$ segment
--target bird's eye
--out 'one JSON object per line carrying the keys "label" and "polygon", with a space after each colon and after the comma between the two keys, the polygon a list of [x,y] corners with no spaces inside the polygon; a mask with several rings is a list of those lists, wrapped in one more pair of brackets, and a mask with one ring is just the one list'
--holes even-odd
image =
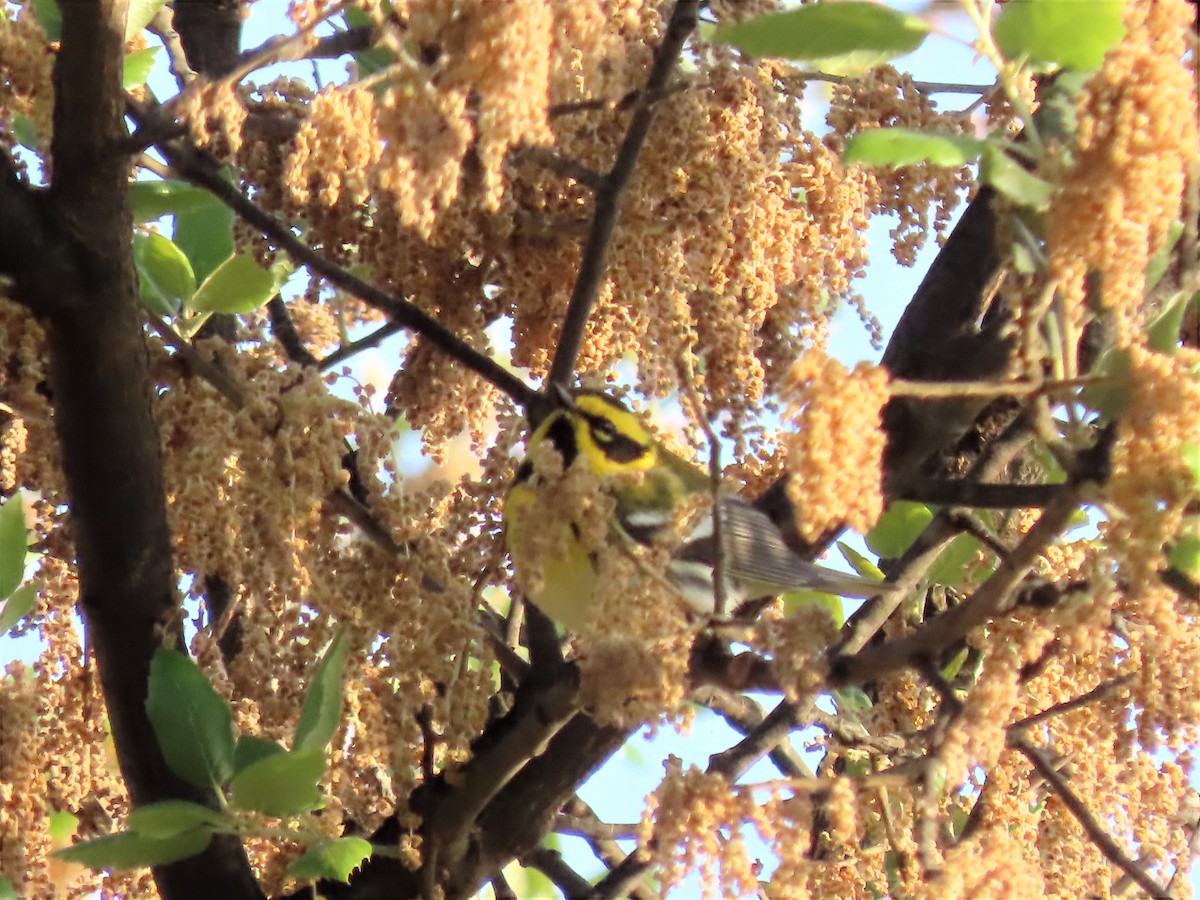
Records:
{"label": "bird's eye", "polygon": [[612,442],[617,434],[616,428],[611,420],[603,418],[598,418],[590,421],[591,431],[593,436],[598,442],[607,444]]}

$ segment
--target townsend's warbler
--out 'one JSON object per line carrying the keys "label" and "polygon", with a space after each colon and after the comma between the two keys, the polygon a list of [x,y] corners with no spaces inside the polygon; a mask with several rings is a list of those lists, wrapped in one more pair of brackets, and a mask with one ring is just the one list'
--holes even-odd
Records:
{"label": "townsend's warbler", "polygon": [[[544,529],[555,527],[556,518],[540,496],[545,479],[532,460],[548,440],[561,457],[564,470],[580,459],[600,483],[600,491],[612,496],[614,512],[607,531],[609,540],[648,544],[675,524],[676,505],[691,498],[711,496],[709,477],[657,442],[636,415],[612,397],[592,390],[562,392],[559,404],[528,437],[526,455],[506,498],[504,517],[508,547],[519,578],[530,588],[530,599],[553,620],[577,631],[587,620],[598,582],[592,556],[580,538],[584,523],[557,518],[558,526],[573,532],[558,543],[554,558],[534,558],[538,547],[555,544],[537,540]],[[803,588],[845,596],[870,596],[884,592],[890,586],[869,579],[825,569],[799,558],[787,547],[777,526],[767,515],[736,495],[722,494],[718,497],[722,549],[720,563],[728,610],[741,603]],[[683,541],[671,558],[667,578],[687,604],[700,614],[712,614],[715,604],[713,526],[710,511]]]}

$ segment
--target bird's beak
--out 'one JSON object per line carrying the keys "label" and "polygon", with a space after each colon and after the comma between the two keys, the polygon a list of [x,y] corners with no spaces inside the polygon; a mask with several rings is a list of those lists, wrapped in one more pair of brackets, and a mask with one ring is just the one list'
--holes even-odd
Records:
{"label": "bird's beak", "polygon": [[574,399],[569,389],[560,383],[556,382],[551,385],[552,392],[555,394],[560,405],[567,409],[575,409],[575,404]]}
{"label": "bird's beak", "polygon": [[544,392],[535,395],[534,402],[525,409],[526,417],[532,428],[536,428],[557,409],[564,409],[573,410],[576,406],[569,388],[558,383],[553,383],[546,388]]}

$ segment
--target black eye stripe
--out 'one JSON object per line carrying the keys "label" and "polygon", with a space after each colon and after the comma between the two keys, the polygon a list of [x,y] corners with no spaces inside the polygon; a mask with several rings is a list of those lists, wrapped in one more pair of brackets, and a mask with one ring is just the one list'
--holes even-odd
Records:
{"label": "black eye stripe", "polygon": [[606,444],[610,444],[616,439],[618,434],[616,428],[612,422],[606,418],[594,416],[588,416],[587,420],[589,424],[589,428],[594,438],[601,443]]}
{"label": "black eye stripe", "polygon": [[605,455],[619,463],[629,463],[646,455],[651,448],[619,432],[612,421],[602,416],[585,415],[593,439],[604,448]]}

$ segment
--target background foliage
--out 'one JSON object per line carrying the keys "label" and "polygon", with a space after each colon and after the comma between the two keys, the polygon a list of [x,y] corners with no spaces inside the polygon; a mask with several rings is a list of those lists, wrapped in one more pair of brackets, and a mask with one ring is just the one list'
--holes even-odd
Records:
{"label": "background foliage", "polygon": [[[1184,896],[1200,810],[1191,781],[1200,715],[1200,358],[1195,5],[1182,0],[931,4],[917,17],[874,4],[624,0],[293,2],[288,33],[243,51],[240,4],[202,0],[0,5],[0,626],[42,642],[36,663],[9,665],[0,683],[0,893],[190,897],[539,895],[655,897],[696,873],[712,896]],[[852,527],[872,556],[840,544],[849,564],[898,586],[861,606],[801,593],[719,623],[691,622],[637,566],[565,645],[511,580],[499,517],[527,415],[544,414],[556,384],[608,385],[650,415],[666,441],[773,514],[797,552],[815,556]],[[829,316],[856,297],[871,219],[886,214],[900,263],[934,237],[942,247],[875,366],[848,370],[826,355]],[[716,711],[740,737],[699,768],[671,759],[639,822],[602,822],[576,790],[641,727],[687,724],[697,707]],[[971,45],[999,73],[994,86],[921,84],[895,66],[956,16],[971,23]],[[561,835],[582,835],[604,871],[589,881],[555,849]],[[353,359],[386,341],[397,350],[382,391]],[[346,77],[294,77],[273,65],[344,59]],[[395,448],[411,434],[432,465],[399,465]],[[145,85],[160,58],[174,77],[169,95]],[[941,112],[933,95],[967,92],[968,108]]]}

